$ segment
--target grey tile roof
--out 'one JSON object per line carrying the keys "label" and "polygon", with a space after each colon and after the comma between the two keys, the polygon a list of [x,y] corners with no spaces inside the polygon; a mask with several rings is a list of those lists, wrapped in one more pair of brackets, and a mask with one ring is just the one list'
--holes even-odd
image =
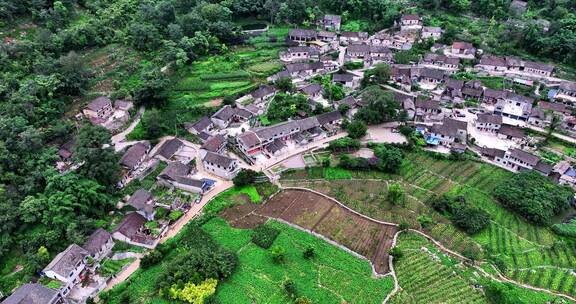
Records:
{"label": "grey tile roof", "polygon": [[439,110],[440,108],[440,102],[429,99],[427,100],[416,100],[414,104],[417,109],[422,109]]}
{"label": "grey tile roof", "polygon": [[505,58],[496,56],[488,55],[484,55],[480,60],[480,64],[483,65],[496,66],[505,67],[507,66]]}
{"label": "grey tile roof", "polygon": [[21,286],[11,295],[2,302],[2,304],[43,304],[52,303],[55,299],[60,298],[59,292],[56,290],[48,288],[38,283],[32,284],[25,284]]}
{"label": "grey tile roof", "polygon": [[138,210],[143,210],[147,211],[150,209],[149,206],[150,204],[146,203],[150,200],[153,199],[153,194],[148,191],[144,189],[138,189],[138,190],[134,192],[128,201],[127,204],[137,209]]}
{"label": "grey tile roof", "polygon": [[318,121],[318,123],[322,126],[342,119],[342,114],[338,111],[331,111],[333,112],[329,112],[321,114],[317,116],[316,117]]}
{"label": "grey tile roof", "polygon": [[452,44],[452,48],[457,49],[473,50],[475,49],[473,45],[471,43],[465,42],[455,42]]}
{"label": "grey tile roof", "polygon": [[190,166],[187,165],[177,161],[175,162],[171,162],[159,175],[160,178],[166,179],[170,179],[174,180],[178,177],[180,177],[185,176],[189,174],[191,170]]}
{"label": "grey tile roof", "polygon": [[353,52],[356,53],[366,53],[370,52],[370,46],[366,44],[352,44],[347,47],[347,53]]}
{"label": "grey tile roof", "polygon": [[553,171],[554,167],[541,160],[532,168],[535,170],[545,175],[548,175]]}
{"label": "grey tile roof", "polygon": [[298,126],[300,130],[300,131],[304,131],[309,130],[316,127],[320,126],[320,124],[317,118],[318,117],[309,117],[300,120],[296,120],[295,122]]}
{"label": "grey tile roof", "polygon": [[214,123],[206,116],[204,116],[194,123],[188,125],[187,128],[188,129],[192,128],[193,129],[197,131],[199,133],[206,130],[210,126]]}
{"label": "grey tile roof", "polygon": [[352,38],[357,38],[364,39],[368,37],[368,33],[366,32],[355,32],[345,31],[341,33],[341,37]]}
{"label": "grey tile roof", "polygon": [[484,123],[497,124],[501,125],[502,123],[502,116],[493,114],[489,114],[488,113],[484,114],[478,114],[477,117],[477,122],[480,123]]}
{"label": "grey tile roof", "polygon": [[524,63],[525,68],[529,68],[544,71],[549,72],[553,72],[555,68],[553,65],[537,62],[527,61]]}
{"label": "grey tile roof", "polygon": [[523,138],[525,135],[523,130],[517,127],[512,126],[508,125],[502,125],[500,129],[499,130],[499,134],[505,135],[506,136],[510,136],[514,138]]}
{"label": "grey tile roof", "polygon": [[353,75],[348,73],[344,74],[333,74],[333,79],[331,79],[335,82],[349,82],[353,81]]}
{"label": "grey tile roof", "polygon": [[437,33],[442,33],[442,29],[441,27],[425,26],[424,28],[423,26],[422,32]]}
{"label": "grey tile roof", "polygon": [[563,81],[559,86],[559,87],[561,90],[570,91],[576,91],[576,82],[567,81]]}
{"label": "grey tile roof", "polygon": [[531,166],[535,166],[540,160],[541,159],[537,156],[525,151],[515,148],[510,151],[510,157],[518,159],[526,163]]}
{"label": "grey tile roof", "polygon": [[445,75],[445,72],[442,70],[437,69],[423,68],[421,71],[420,76],[422,77],[440,80],[444,79]]}
{"label": "grey tile roof", "polygon": [[446,87],[455,90],[460,90],[462,89],[464,85],[464,81],[450,78],[451,79],[448,79],[446,83]]}
{"label": "grey tile roof", "polygon": [[178,177],[176,180],[178,183],[194,187],[202,189],[204,187],[205,183],[204,181],[191,178],[183,177]]}
{"label": "grey tile roof", "polygon": [[431,127],[433,133],[444,135],[452,137],[456,137],[459,136],[458,131],[461,130],[467,131],[467,123],[463,121],[460,121],[448,118],[445,118],[442,124],[436,124]]}
{"label": "grey tile roof", "polygon": [[106,244],[111,237],[111,234],[107,231],[101,228],[99,228],[93,232],[89,237],[85,244],[84,243],[83,248],[91,254],[97,253],[102,247],[105,243]]}
{"label": "grey tile roof", "polygon": [[569,114],[572,112],[571,111],[565,104],[552,102],[541,101],[538,103],[538,107],[542,108],[544,110],[552,110],[552,111],[561,113],[565,114]]}
{"label": "grey tile roof", "polygon": [[122,221],[115,230],[115,232],[119,232],[129,238],[131,238],[135,236],[143,226],[146,223],[146,219],[141,215],[135,212],[132,212],[125,216]]}
{"label": "grey tile roof", "polygon": [[217,152],[226,142],[226,140],[222,135],[218,134],[209,138],[201,147],[201,149],[202,149],[213,152]]}
{"label": "grey tile roof", "polygon": [[105,107],[109,105],[111,105],[111,101],[108,97],[104,96],[99,96],[101,97],[98,97],[89,103],[86,107],[88,109],[93,110],[91,111],[96,111],[100,110]]}
{"label": "grey tile roof", "polygon": [[231,119],[234,115],[235,114],[235,110],[229,105],[225,105],[225,106],[218,110],[212,117],[215,118],[225,121],[227,121]]}
{"label": "grey tile roof", "polygon": [[313,83],[302,88],[301,91],[306,94],[309,95],[316,94],[324,91],[321,85],[316,83]]}
{"label": "grey tile roof", "polygon": [[120,164],[132,170],[137,166],[139,162],[146,154],[150,148],[150,143],[146,141],[144,142],[140,142],[128,148],[120,160]]}
{"label": "grey tile roof", "polygon": [[70,244],[65,250],[61,252],[51,261],[49,265],[44,268],[43,272],[52,271],[63,277],[68,277],[71,272],[75,269],[77,264],[82,261],[89,254],[86,250],[79,246],[75,244]]}
{"label": "grey tile roof", "polygon": [[241,143],[246,147],[253,147],[259,145],[261,142],[257,135],[253,132],[252,131],[248,131],[239,135],[237,139]]}
{"label": "grey tile roof", "polygon": [[506,91],[500,90],[496,90],[488,88],[485,88],[483,93],[485,97],[494,98],[496,99],[505,98],[507,94]]}
{"label": "grey tile roof", "polygon": [[504,157],[506,151],[498,149],[492,148],[483,147],[482,149],[481,147],[481,154],[485,156],[493,157],[497,157],[502,158]]}
{"label": "grey tile roof", "polygon": [[208,152],[204,157],[203,161],[217,165],[219,165],[224,168],[226,168],[230,166],[234,160],[234,159],[228,157],[223,155],[211,152]]}
{"label": "grey tile roof", "polygon": [[167,159],[170,159],[183,145],[182,141],[181,141],[177,138],[172,138],[174,139],[167,140],[159,149],[156,154],[162,156]]}
{"label": "grey tile roof", "polygon": [[307,29],[290,29],[289,32],[289,36],[303,38],[314,38],[317,36],[317,32],[313,30]]}
{"label": "grey tile roof", "polygon": [[414,14],[405,14],[401,16],[401,20],[419,20],[422,18],[418,15]]}

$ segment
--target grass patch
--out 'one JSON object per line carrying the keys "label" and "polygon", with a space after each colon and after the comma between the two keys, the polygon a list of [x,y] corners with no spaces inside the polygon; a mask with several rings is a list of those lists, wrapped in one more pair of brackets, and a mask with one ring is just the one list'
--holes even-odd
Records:
{"label": "grass patch", "polygon": [[[269,251],[261,248],[250,242],[252,231],[232,228],[223,219],[215,218],[202,227],[225,247],[231,250],[236,250],[239,256],[240,266],[229,280],[222,282],[217,289],[216,297],[222,303],[286,303],[290,301],[283,288],[283,283],[287,280],[294,281],[299,295],[308,297],[315,303],[381,303],[387,294],[392,288],[392,281],[390,277],[376,279],[372,277],[369,263],[306,233],[275,221],[267,222],[268,226],[282,231],[273,243],[274,246],[280,246],[285,249],[286,257],[284,264],[277,264],[273,262]],[[303,257],[303,251],[312,246],[317,254],[313,259],[308,260]]]}
{"label": "grass patch", "polygon": [[324,174],[324,178],[328,180],[348,179],[352,179],[352,174],[349,170],[341,168],[335,167],[330,167],[325,169]]}
{"label": "grass patch", "polygon": [[146,251],[146,248],[141,247],[133,245],[123,242],[119,241],[115,241],[114,247],[112,248],[112,252],[114,253],[131,252],[138,253],[142,253]]}
{"label": "grass patch", "polygon": [[114,260],[107,258],[105,258],[102,262],[99,271],[100,274],[106,277],[109,277],[116,274],[121,271],[123,267],[133,262],[135,258],[131,258],[120,260]]}

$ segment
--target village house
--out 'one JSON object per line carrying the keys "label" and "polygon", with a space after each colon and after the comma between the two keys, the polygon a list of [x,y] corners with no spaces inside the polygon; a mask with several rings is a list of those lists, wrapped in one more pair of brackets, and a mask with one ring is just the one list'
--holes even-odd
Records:
{"label": "village house", "polygon": [[333,74],[332,77],[332,82],[342,84],[343,87],[351,89],[355,89],[359,87],[360,83],[359,79],[361,78],[350,73],[345,73],[343,74]]}
{"label": "village house", "polygon": [[392,63],[394,62],[394,54],[389,48],[382,46],[370,46],[370,59],[375,63],[379,62]]}
{"label": "village house", "polygon": [[222,129],[226,128],[231,124],[244,122],[248,120],[253,117],[253,113],[245,109],[239,108],[233,108],[229,105],[225,105],[225,106],[218,110],[211,118],[212,122],[218,127]]}
{"label": "village house", "polygon": [[317,48],[308,46],[297,46],[293,47],[289,47],[287,51],[280,52],[280,59],[285,62],[293,62],[313,60],[318,60],[320,53]]}
{"label": "village house", "polygon": [[570,108],[564,104],[560,103],[543,101],[539,101],[537,107],[542,109],[545,111],[550,111],[558,115],[560,115],[564,118],[569,116],[573,113],[572,112]]}
{"label": "village house", "polygon": [[489,55],[483,55],[480,60],[480,61],[476,66],[476,67],[489,72],[493,71],[498,72],[506,72],[507,70],[507,66],[506,59],[501,57]]}
{"label": "village house", "polygon": [[284,70],[267,77],[267,81],[270,82],[275,82],[282,79],[287,78],[291,78],[291,74],[289,71],[285,70]]}
{"label": "village house", "polygon": [[420,70],[419,81],[420,83],[436,85],[441,83],[444,82],[446,75],[444,71],[442,70],[427,68],[423,68]]}
{"label": "village house", "polygon": [[346,55],[347,59],[363,59],[368,57],[370,53],[370,46],[366,44],[351,44],[353,45],[349,45],[346,49]]}
{"label": "village house", "polygon": [[501,102],[505,100],[507,95],[507,92],[502,90],[498,90],[487,88],[485,88],[483,93],[482,102],[484,102],[490,104],[495,104],[499,102]]}
{"label": "village house", "polygon": [[339,31],[341,26],[341,16],[339,15],[324,15],[323,19],[322,20],[322,26],[324,30],[337,31]]}
{"label": "village house", "polygon": [[523,121],[527,121],[532,111],[533,98],[527,97],[510,92],[507,92],[506,97],[503,101],[497,102],[494,109],[494,113],[506,117],[517,120]]}
{"label": "village house", "polygon": [[419,15],[409,14],[404,14],[406,15],[402,15],[400,21],[400,25],[401,31],[405,31],[418,30],[422,29],[422,25],[423,25],[422,19]]}
{"label": "village house", "polygon": [[563,81],[565,82],[560,83],[556,95],[553,97],[564,101],[573,106],[576,102],[576,82],[567,81]]}
{"label": "village house", "polygon": [[474,59],[476,53],[476,49],[471,43],[465,42],[454,42],[451,47],[447,55],[467,59]]}
{"label": "village house", "polygon": [[320,73],[324,72],[324,63],[320,62],[313,62],[311,63],[295,63],[286,65],[286,70],[288,73],[289,77],[295,78],[298,77],[305,79]]}
{"label": "village house", "polygon": [[124,100],[116,100],[114,103],[114,108],[119,110],[126,111],[126,112],[131,110],[134,107],[134,103],[130,101]]}
{"label": "village house", "polygon": [[160,148],[156,151],[155,156],[157,158],[164,161],[170,161],[174,155],[181,151],[184,146],[183,142],[177,138],[173,138],[165,141]]}
{"label": "village house", "polygon": [[148,191],[144,189],[139,189],[133,193],[129,199],[126,204],[132,207],[141,215],[145,218],[150,221],[154,219],[155,211],[155,200],[152,194]]}
{"label": "village house", "polygon": [[314,83],[305,86],[299,90],[306,96],[313,100],[317,100],[321,98],[324,92],[324,90],[320,84]]}
{"label": "village house", "polygon": [[427,53],[424,57],[421,64],[425,65],[429,65],[443,69],[452,70],[456,70],[459,68],[460,60],[459,58],[451,58],[444,55],[440,55],[433,53]]}
{"label": "village house", "polygon": [[543,77],[549,77],[553,74],[555,67],[552,65],[541,63],[529,61],[525,61],[519,58],[509,56],[505,58],[507,66],[507,70],[513,72],[534,76]]}
{"label": "village house", "polygon": [[563,160],[559,162],[554,166],[553,171],[558,173],[559,174],[558,179],[558,183],[562,185],[569,185],[573,187],[576,185],[576,171],[570,163],[571,162],[565,161],[567,160]]}
{"label": "village house", "polygon": [[114,111],[111,100],[105,96],[100,96],[88,104],[83,110],[84,115],[94,122],[99,123],[105,122],[113,113]]}
{"label": "village house", "polygon": [[256,90],[251,93],[251,96],[254,101],[258,103],[263,102],[270,99],[275,96],[276,92],[277,94],[277,89],[271,86],[266,85],[262,85]]}
{"label": "village house", "polygon": [[200,148],[200,154],[201,158],[203,158],[207,152],[219,153],[223,152],[226,146],[227,141],[226,140],[223,135],[217,135],[210,137]]}
{"label": "village house", "polygon": [[404,90],[406,91],[410,91],[411,90],[412,80],[412,73],[411,75],[412,70],[410,67],[406,67],[392,66],[391,73],[391,80],[398,85]]}
{"label": "village house", "polygon": [[508,150],[505,154],[503,164],[512,171],[515,172],[529,170],[533,169],[538,172],[546,176],[551,172],[553,168],[542,161],[541,161],[539,157],[528,152],[515,148],[513,148]]}
{"label": "village house", "polygon": [[153,249],[155,246],[155,241],[154,237],[146,233],[146,229],[145,226],[146,220],[143,216],[135,212],[133,212],[126,215],[117,227],[112,234],[113,238],[120,241],[137,246]]}
{"label": "village house", "polygon": [[196,172],[191,166],[178,162],[172,162],[158,175],[157,180],[159,184],[171,188],[175,188],[190,192],[198,193],[202,194],[210,190],[214,183],[206,179],[199,180],[191,177],[190,176]]}
{"label": "village house", "polygon": [[526,1],[518,0],[514,0],[510,2],[510,7],[509,7],[511,12],[517,15],[521,15],[521,14],[525,13],[528,7],[528,3]]}
{"label": "village house", "polygon": [[462,96],[466,99],[471,99],[480,100],[483,93],[483,87],[481,86],[481,82],[477,80],[473,80],[465,83],[463,88],[462,89]]}
{"label": "village house", "polygon": [[477,130],[487,132],[497,133],[500,129],[502,125],[502,116],[493,114],[491,114],[485,113],[487,114],[479,114],[477,115],[477,119],[475,121],[475,126]]}
{"label": "village house", "polygon": [[543,109],[538,107],[536,107],[532,109],[530,116],[528,120],[528,123],[535,126],[543,128],[547,127],[550,124],[551,120],[552,113],[551,112],[547,112]]}
{"label": "village house", "polygon": [[459,103],[463,102],[463,97],[462,90],[464,86],[464,81],[450,78],[446,80],[445,92],[444,90],[443,95],[453,103]]}
{"label": "village house", "polygon": [[28,283],[21,286],[8,297],[1,302],[1,304],[62,304],[67,303],[60,292],[57,290],[46,287],[39,283]]}
{"label": "village house", "polygon": [[338,101],[334,101],[334,107],[340,111],[345,107],[348,108],[348,109],[345,114],[348,119],[351,120],[357,111],[357,110],[360,106],[359,102],[356,98],[351,95],[350,95]]}
{"label": "village house", "polygon": [[90,235],[88,239],[82,247],[87,251],[90,257],[97,261],[99,261],[110,253],[113,246],[114,246],[114,242],[110,233],[102,228],[99,228]]}
{"label": "village house", "polygon": [[211,152],[207,152],[202,159],[203,164],[205,170],[214,174],[222,178],[229,180],[233,179],[240,170],[237,160],[223,155]]}
{"label": "village house", "polygon": [[214,128],[214,124],[211,119],[206,116],[204,116],[197,121],[193,123],[187,123],[185,124],[185,128],[192,134],[199,135],[203,133],[209,134]]}
{"label": "village house", "polygon": [[327,42],[329,43],[337,41],[337,37],[336,33],[328,31],[326,31],[320,30],[322,31],[318,31],[318,39],[323,42]]}
{"label": "village house", "polygon": [[338,110],[332,112],[324,113],[317,116],[303,119],[284,122],[268,127],[247,131],[241,134],[237,138],[238,148],[249,157],[253,158],[270,144],[278,139],[285,141],[290,139],[295,135],[299,134],[299,137],[307,138],[307,141],[317,137],[322,133],[320,127],[330,130],[342,123],[342,115]]}
{"label": "village house", "polygon": [[393,92],[394,100],[398,102],[402,107],[406,114],[406,116],[408,120],[412,120],[414,119],[416,114],[415,97],[404,93],[398,92],[394,91],[396,92]]}
{"label": "village house", "polygon": [[440,39],[443,31],[440,27],[424,26],[421,33],[421,38],[422,40],[426,40],[431,39],[436,40]]}
{"label": "village house", "polygon": [[417,98],[414,104],[416,110],[415,115],[418,119],[425,121],[429,119],[437,119],[442,118],[438,116],[442,113],[442,109],[440,106],[440,102],[429,99],[423,100]]}
{"label": "village house", "polygon": [[494,148],[481,147],[480,151],[481,155],[489,160],[497,163],[502,164],[504,163],[504,157],[507,151]]}
{"label": "village house", "polygon": [[530,116],[528,122],[533,125],[543,128],[549,126],[552,120],[554,115],[559,116],[560,120],[564,120],[571,115],[571,111],[566,105],[559,103],[553,103],[544,101],[540,101],[537,106],[538,107],[533,108]]}
{"label": "village house", "polygon": [[83,278],[82,273],[86,267],[86,257],[90,255],[85,249],[75,244],[71,244],[63,251],[58,254],[42,271],[42,275],[62,282],[60,289],[63,296],[67,295],[75,285],[81,282]]}
{"label": "village house", "polygon": [[127,180],[140,166],[145,160],[147,155],[151,148],[150,142],[146,141],[142,141],[144,142],[139,142],[129,147],[120,160],[120,164],[124,170],[123,177],[123,181]]}
{"label": "village house", "polygon": [[310,41],[316,40],[317,38],[317,32],[313,30],[307,29],[290,29],[289,31],[288,38],[293,41],[296,42],[304,43]]}
{"label": "village house", "polygon": [[434,124],[430,129],[430,137],[438,139],[439,143],[446,146],[450,146],[453,142],[460,143],[466,143],[467,137],[467,122],[453,119],[449,118],[444,118],[442,124]]}
{"label": "village house", "polygon": [[366,41],[368,38],[368,33],[366,32],[353,32],[345,31],[340,34],[340,42],[343,44],[347,44],[358,43]]}
{"label": "village house", "polygon": [[525,140],[526,136],[523,130],[517,127],[505,124],[502,124],[499,130],[498,131],[498,138],[508,140],[510,140],[518,144],[522,144]]}

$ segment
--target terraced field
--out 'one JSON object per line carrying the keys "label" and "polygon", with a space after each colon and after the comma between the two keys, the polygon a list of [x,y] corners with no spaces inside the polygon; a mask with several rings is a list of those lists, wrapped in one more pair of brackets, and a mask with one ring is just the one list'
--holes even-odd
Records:
{"label": "terraced field", "polygon": [[[504,265],[502,271],[508,277],[526,284],[576,296],[576,242],[555,235],[550,229],[532,225],[520,217],[501,207],[490,194],[498,183],[511,176],[511,173],[494,166],[472,161],[457,161],[439,160],[423,153],[409,153],[398,175],[392,175],[375,172],[351,172],[353,180],[341,181],[329,181],[317,180],[311,181],[306,178],[312,171],[302,171],[291,174],[282,180],[282,185],[308,187],[332,196],[358,211],[375,218],[398,223],[403,221],[409,223],[414,227],[420,227],[417,221],[418,215],[427,215],[433,218],[436,223],[426,228],[420,228],[448,248],[462,252],[467,248],[475,250],[482,248],[481,258],[490,257],[501,260]],[[427,203],[432,196],[441,194],[462,195],[479,207],[485,210],[491,215],[492,221],[488,228],[474,236],[470,236],[458,230],[449,221],[433,211]],[[402,183],[408,196],[406,207],[387,208],[387,203],[382,203],[382,198],[386,198],[386,185],[391,180]]]}

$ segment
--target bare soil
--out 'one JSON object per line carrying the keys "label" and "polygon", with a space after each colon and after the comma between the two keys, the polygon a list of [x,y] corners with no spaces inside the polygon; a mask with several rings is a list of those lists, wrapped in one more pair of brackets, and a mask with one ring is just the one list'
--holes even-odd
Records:
{"label": "bare soil", "polygon": [[297,225],[320,234],[368,258],[373,264],[377,273],[383,274],[389,272],[388,263],[389,256],[388,251],[391,247],[393,237],[397,231],[397,227],[376,222],[360,216],[344,208],[333,201],[322,196],[308,191],[298,190],[286,190],[277,194],[264,205],[248,204],[237,205],[224,211],[220,214],[225,219],[233,226],[239,228],[252,228],[263,223],[269,218],[277,218]]}

